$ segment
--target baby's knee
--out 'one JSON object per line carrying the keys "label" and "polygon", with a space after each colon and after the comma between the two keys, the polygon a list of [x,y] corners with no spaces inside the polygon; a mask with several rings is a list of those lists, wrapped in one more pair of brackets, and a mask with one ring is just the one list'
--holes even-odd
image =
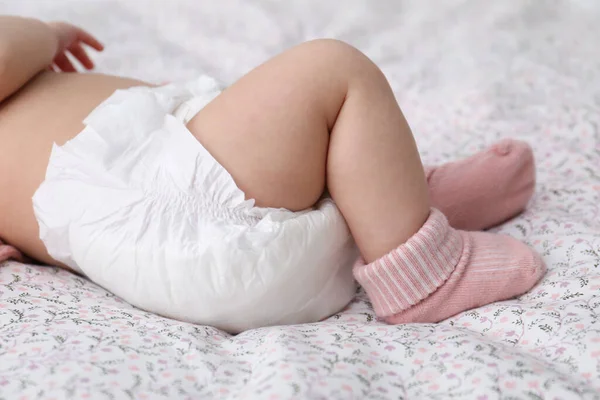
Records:
{"label": "baby's knee", "polygon": [[319,56],[319,58],[331,61],[344,61],[355,60],[366,57],[362,52],[355,47],[343,41],[336,39],[323,38],[308,41],[303,43],[299,47],[307,49],[314,56]]}
{"label": "baby's knee", "polygon": [[316,39],[302,44],[297,48],[303,52],[306,60],[316,66],[321,73],[331,72],[334,76],[343,78],[347,81],[354,80],[367,80],[380,79],[384,76],[381,71],[372,60],[354,46],[340,40],[334,39]]}

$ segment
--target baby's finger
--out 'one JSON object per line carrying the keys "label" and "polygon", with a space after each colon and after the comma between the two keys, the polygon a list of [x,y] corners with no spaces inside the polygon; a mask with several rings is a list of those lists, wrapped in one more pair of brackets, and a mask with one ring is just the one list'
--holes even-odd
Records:
{"label": "baby's finger", "polygon": [[76,72],[76,70],[69,59],[67,58],[66,54],[62,53],[55,57],[54,63],[61,71],[66,72]]}
{"label": "baby's finger", "polygon": [[78,39],[82,42],[98,51],[103,51],[104,47],[97,39],[87,32],[83,30],[79,29],[81,30],[78,30]]}
{"label": "baby's finger", "polygon": [[89,70],[93,69],[94,65],[92,60],[89,57],[86,52],[81,46],[81,45],[77,43],[70,47],[69,50],[72,55],[87,69]]}

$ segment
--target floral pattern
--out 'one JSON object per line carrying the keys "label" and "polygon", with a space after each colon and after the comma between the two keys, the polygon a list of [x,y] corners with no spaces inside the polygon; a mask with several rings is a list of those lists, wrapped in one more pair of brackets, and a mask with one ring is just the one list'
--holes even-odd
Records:
{"label": "floral pattern", "polygon": [[0,267],[0,399],[292,399],[600,399],[600,98],[600,60],[594,38],[600,37],[600,6],[592,1],[483,2],[464,0],[440,3],[433,8],[421,2],[351,0],[343,3],[296,0],[291,2],[229,0],[211,4],[189,0],[173,2],[119,0],[111,2],[58,0],[50,2],[3,0],[2,12],[73,21],[89,28],[107,42],[107,53],[96,61],[101,71],[159,81],[190,77],[200,68],[228,82],[277,51],[303,40],[321,36],[337,37],[352,43],[372,57],[385,71],[415,132],[425,161],[435,163],[466,155],[506,135],[533,143],[538,163],[538,190],[526,213],[494,230],[519,238],[537,248],[550,268],[546,277],[532,291],[519,298],[465,312],[441,323],[389,326],[377,321],[362,290],[345,311],[321,323],[259,329],[232,336],[213,328],[177,322],[138,310],[85,279],[59,269],[9,262]]}

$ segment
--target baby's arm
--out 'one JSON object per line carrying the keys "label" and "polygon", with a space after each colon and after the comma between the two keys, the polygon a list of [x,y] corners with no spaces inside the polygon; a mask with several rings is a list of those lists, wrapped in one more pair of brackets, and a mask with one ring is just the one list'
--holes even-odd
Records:
{"label": "baby's arm", "polygon": [[50,26],[38,20],[11,16],[0,16],[0,101],[7,97],[20,88],[39,72],[50,65],[57,52],[59,44],[58,36]]}
{"label": "baby's arm", "polygon": [[40,71],[53,65],[56,70],[66,72],[76,72],[76,69],[66,55],[67,51],[87,69],[93,69],[93,64],[83,47],[83,43],[101,52],[103,45],[89,33],[75,26],[61,22],[47,24],[38,20],[7,16],[0,16],[0,102],[24,85]]}

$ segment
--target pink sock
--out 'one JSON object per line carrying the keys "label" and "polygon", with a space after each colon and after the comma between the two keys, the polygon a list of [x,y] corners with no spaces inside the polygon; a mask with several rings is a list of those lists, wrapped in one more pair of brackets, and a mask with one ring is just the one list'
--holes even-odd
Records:
{"label": "pink sock", "polygon": [[18,261],[22,261],[25,259],[24,258],[21,252],[14,247],[6,244],[0,240],[0,263],[5,261],[9,259],[14,259]]}
{"label": "pink sock", "polygon": [[367,265],[360,259],[354,267],[354,276],[363,287],[371,300],[376,314],[390,323],[438,322],[463,311],[520,295],[530,290],[545,272],[544,263],[535,252],[522,243],[509,237],[490,233],[457,231],[450,226],[445,216],[439,210],[434,209],[421,229],[405,243],[379,259]]}
{"label": "pink sock", "polygon": [[485,150],[461,161],[449,163],[438,167],[426,167],[426,172],[432,206],[442,211],[454,228],[468,230],[483,230],[501,223],[523,211],[533,194],[535,183],[535,169],[533,153],[529,145],[523,142],[509,139],[504,139]]}

